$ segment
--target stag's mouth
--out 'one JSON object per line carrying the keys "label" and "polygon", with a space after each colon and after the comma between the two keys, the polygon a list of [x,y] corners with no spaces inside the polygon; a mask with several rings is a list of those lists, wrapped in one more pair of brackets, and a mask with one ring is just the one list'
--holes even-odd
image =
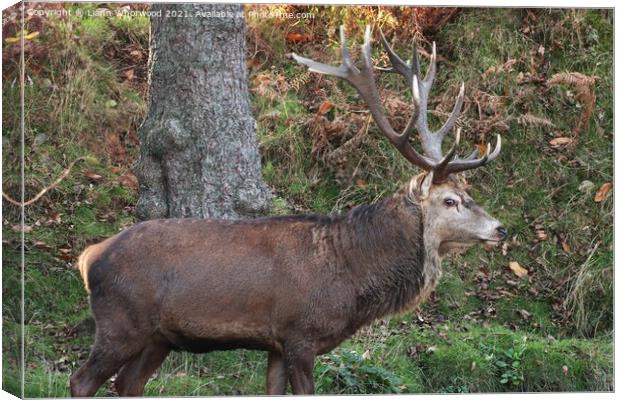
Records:
{"label": "stag's mouth", "polygon": [[477,242],[473,241],[469,242],[455,241],[448,241],[440,243],[439,250],[440,255],[451,254],[460,254],[464,252],[469,248]]}

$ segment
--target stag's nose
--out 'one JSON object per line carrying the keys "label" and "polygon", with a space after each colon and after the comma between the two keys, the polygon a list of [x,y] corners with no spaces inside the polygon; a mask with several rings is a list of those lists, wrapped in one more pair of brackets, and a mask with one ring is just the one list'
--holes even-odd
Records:
{"label": "stag's nose", "polygon": [[504,240],[508,236],[508,232],[506,228],[504,226],[500,226],[496,228],[496,229],[501,239],[499,240]]}

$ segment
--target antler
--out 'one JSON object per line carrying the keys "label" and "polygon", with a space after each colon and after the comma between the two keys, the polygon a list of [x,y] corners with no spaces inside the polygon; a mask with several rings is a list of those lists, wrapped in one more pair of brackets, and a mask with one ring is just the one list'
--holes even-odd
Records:
{"label": "antler", "polygon": [[[435,132],[430,131],[427,120],[427,105],[430,92],[436,71],[436,46],[433,42],[430,66],[424,79],[419,81],[420,109],[416,127],[420,135],[422,147],[425,154],[436,160],[442,159],[441,145],[448,131],[452,129],[461,111],[464,98],[464,83],[462,84],[451,114],[439,130]],[[497,143],[492,153],[490,151],[490,144],[487,144],[486,154],[479,158],[477,149],[464,159],[456,159],[444,164],[443,168],[434,169],[434,181],[438,182],[444,180],[450,174],[479,167],[497,158],[501,150],[501,136],[498,134]],[[412,84],[413,77],[420,75],[421,71],[415,41],[413,47],[413,60],[412,65],[407,64],[396,54],[388,43],[382,31],[380,30],[382,43],[392,64],[392,68],[380,68],[385,72],[400,73]],[[454,144],[458,144],[459,131],[457,128],[457,139]],[[453,151],[454,146],[448,154]]]}
{"label": "antler", "polygon": [[413,99],[415,110],[404,130],[399,134],[391,126],[385,114],[374,79],[370,48],[370,26],[366,26],[365,41],[362,47],[363,66],[359,70],[352,62],[346,43],[344,28],[340,27],[341,54],[343,61],[339,68],[324,64],[293,54],[294,59],[299,63],[308,66],[310,71],[338,77],[346,80],[355,88],[366,103],[373,118],[381,131],[408,161],[426,170],[430,170],[434,165],[433,160],[418,153],[409,143],[408,138],[415,127],[415,123],[418,118],[419,106],[419,96],[416,76],[412,78]]}
{"label": "antler", "polygon": [[[340,67],[334,67],[292,54],[298,63],[308,66],[310,71],[343,78],[354,87],[367,104],[370,112],[380,130],[390,141],[410,162],[427,171],[433,171],[433,182],[437,183],[446,179],[449,174],[475,168],[485,164],[498,156],[501,148],[501,138],[498,134],[497,144],[492,154],[488,145],[486,155],[477,159],[477,149],[467,158],[453,160],[460,137],[460,129],[457,129],[455,143],[444,157],[440,148],[446,134],[454,126],[462,107],[464,96],[464,85],[462,83],[453,111],[440,129],[434,133],[429,130],[427,120],[427,108],[429,93],[436,73],[436,48],[434,42],[430,66],[424,79],[419,81],[420,69],[416,46],[414,42],[412,66],[405,62],[393,51],[382,32],[380,32],[383,45],[392,64],[392,68],[378,68],[383,71],[397,73],[405,77],[412,88],[414,111],[402,134],[395,132],[388,120],[381,102],[373,75],[370,45],[371,33],[370,26],[366,27],[364,44],[361,49],[363,65],[359,70],[352,62],[347,46],[343,26],[340,27],[341,53],[343,61]],[[424,155],[419,154],[407,140],[414,128],[418,130]]]}

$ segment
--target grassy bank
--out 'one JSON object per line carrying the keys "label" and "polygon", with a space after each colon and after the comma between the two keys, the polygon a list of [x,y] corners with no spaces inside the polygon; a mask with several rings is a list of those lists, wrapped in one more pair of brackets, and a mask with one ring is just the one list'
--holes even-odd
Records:
{"label": "grassy bank", "polygon": [[[431,101],[431,125],[438,126],[450,110],[461,81],[466,85],[465,111],[457,123],[464,129],[463,147],[495,141],[496,132],[505,140],[501,157],[492,164],[467,175],[474,199],[507,225],[511,235],[504,248],[478,248],[444,262],[444,277],[429,301],[418,310],[371,324],[330,354],[318,358],[314,369],[318,393],[387,393],[612,390],[613,196],[602,188],[613,179],[612,15],[607,11],[475,9],[417,11],[418,25],[411,24],[413,9],[316,7],[296,8],[314,13],[314,20],[264,20],[248,18],[248,68],[255,117],[258,122],[264,177],[275,193],[274,213],[339,212],[388,195],[417,172],[380,136],[354,92],[341,82],[307,73],[286,55],[293,52],[334,64],[338,63],[336,26],[345,23],[351,43],[359,43],[365,23],[380,24],[399,52],[408,58],[413,27],[419,30],[424,50],[435,40],[441,57]],[[130,165],[137,153],[136,129],[145,111],[148,18],[58,18],[28,19],[26,107],[26,198],[30,198],[55,179],[75,158],[85,157],[58,186],[26,209],[25,341],[27,397],[68,396],[68,377],[86,358],[93,339],[86,294],[73,263],[83,248],[132,224],[137,192]],[[205,354],[172,354],[146,388],[148,396],[262,394],[267,357],[251,350]],[[3,202],[3,388],[16,394],[19,390],[20,252],[19,209]],[[3,44],[3,118],[4,192],[17,199],[19,193],[19,94],[16,43],[7,39]],[[394,76],[379,76],[382,93],[396,129],[407,123],[410,94],[403,81]],[[5,38],[17,37],[16,13],[8,10]],[[508,265],[515,262],[528,273],[518,277]],[[385,64],[386,57],[375,44],[375,62]],[[109,385],[98,394],[111,394]]]}

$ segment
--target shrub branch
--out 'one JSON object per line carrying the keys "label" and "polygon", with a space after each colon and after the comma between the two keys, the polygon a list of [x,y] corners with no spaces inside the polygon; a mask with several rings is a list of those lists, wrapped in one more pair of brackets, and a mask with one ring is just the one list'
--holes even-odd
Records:
{"label": "shrub branch", "polygon": [[69,165],[57,179],[50,185],[41,190],[39,193],[29,200],[22,203],[12,198],[3,191],[2,194],[3,198],[10,203],[15,205],[19,207],[24,207],[32,204],[39,200],[44,194],[53,189],[64,179],[68,176],[71,170],[76,163],[85,159],[85,157],[80,157],[75,160],[69,164]]}

